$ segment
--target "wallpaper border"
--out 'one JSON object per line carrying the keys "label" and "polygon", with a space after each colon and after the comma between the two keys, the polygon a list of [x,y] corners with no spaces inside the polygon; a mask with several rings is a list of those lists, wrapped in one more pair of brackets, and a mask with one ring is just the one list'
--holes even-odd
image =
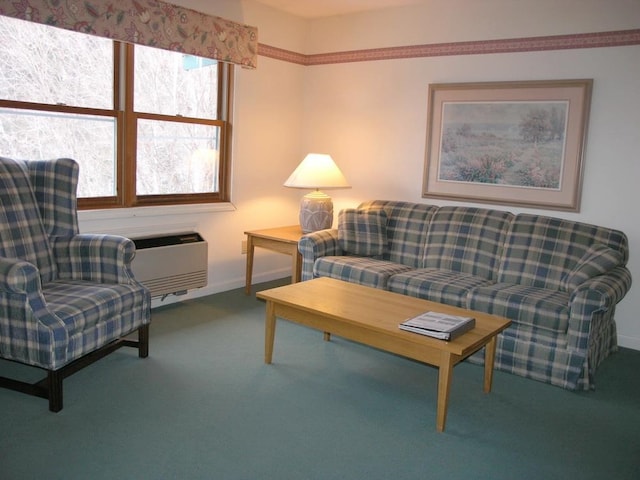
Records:
{"label": "wallpaper border", "polygon": [[446,56],[528,52],[573,49],[598,48],[640,45],[640,29],[629,30],[537,37],[444,43],[370,49],[314,54],[307,55],[259,43],[258,48],[258,55],[301,65],[308,66],[369,61]]}

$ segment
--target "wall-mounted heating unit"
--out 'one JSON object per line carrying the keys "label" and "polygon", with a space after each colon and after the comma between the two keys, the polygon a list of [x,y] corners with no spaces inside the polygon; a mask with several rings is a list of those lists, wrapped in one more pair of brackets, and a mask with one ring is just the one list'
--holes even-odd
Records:
{"label": "wall-mounted heating unit", "polygon": [[171,294],[185,294],[188,290],[206,286],[208,279],[208,244],[198,233],[193,232],[162,235],[158,235],[141,238],[132,238],[136,246],[136,255],[132,263],[132,269],[136,278],[150,290],[152,297],[165,296]]}

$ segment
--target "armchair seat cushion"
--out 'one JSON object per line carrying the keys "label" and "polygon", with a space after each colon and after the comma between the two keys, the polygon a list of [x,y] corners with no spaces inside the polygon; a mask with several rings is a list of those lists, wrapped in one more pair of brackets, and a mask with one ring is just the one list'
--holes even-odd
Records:
{"label": "armchair seat cushion", "polygon": [[395,274],[411,270],[411,267],[393,262],[369,257],[347,256],[328,256],[319,258],[314,267],[314,277],[328,277],[346,281],[376,288],[386,289],[389,278]]}
{"label": "armchair seat cushion", "polygon": [[569,323],[569,302],[570,296],[567,292],[514,284],[499,283],[493,285],[477,287],[468,293],[468,308],[510,318],[517,318],[519,324],[566,335]]}
{"label": "armchair seat cushion", "polygon": [[[87,281],[78,280],[74,281],[54,281],[43,286],[43,295],[47,303],[48,309],[58,317],[64,324],[69,337],[89,329],[109,319],[120,319],[128,317],[129,312],[138,310],[145,300],[145,292],[136,284],[98,284]],[[117,338],[122,332],[104,331],[101,336]],[[136,327],[131,325],[129,330]]]}
{"label": "armchair seat cushion", "polygon": [[454,306],[465,308],[467,295],[469,291],[475,287],[492,284],[490,280],[469,274],[432,268],[424,268],[396,274],[389,279],[388,289],[394,292],[425,299]]}

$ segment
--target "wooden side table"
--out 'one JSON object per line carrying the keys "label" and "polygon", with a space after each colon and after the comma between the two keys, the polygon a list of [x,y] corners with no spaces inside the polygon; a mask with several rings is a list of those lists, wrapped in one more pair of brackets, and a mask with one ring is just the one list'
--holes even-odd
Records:
{"label": "wooden side table", "polygon": [[260,247],[292,256],[292,283],[300,282],[301,273],[301,256],[298,251],[298,241],[302,237],[303,233],[299,225],[290,226],[248,231],[243,232],[247,235],[246,283],[245,291],[248,296],[251,292],[253,263],[255,247]]}

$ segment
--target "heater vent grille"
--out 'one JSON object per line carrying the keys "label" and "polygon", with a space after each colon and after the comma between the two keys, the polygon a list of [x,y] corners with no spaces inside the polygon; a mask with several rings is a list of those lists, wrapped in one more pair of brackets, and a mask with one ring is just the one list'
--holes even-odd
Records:
{"label": "heater vent grille", "polygon": [[132,263],[132,269],[136,279],[145,285],[150,291],[152,297],[162,296],[170,294],[182,294],[189,290],[206,286],[208,279],[208,244],[198,233],[189,232],[187,233],[160,235],[132,239],[136,245],[136,255]]}

